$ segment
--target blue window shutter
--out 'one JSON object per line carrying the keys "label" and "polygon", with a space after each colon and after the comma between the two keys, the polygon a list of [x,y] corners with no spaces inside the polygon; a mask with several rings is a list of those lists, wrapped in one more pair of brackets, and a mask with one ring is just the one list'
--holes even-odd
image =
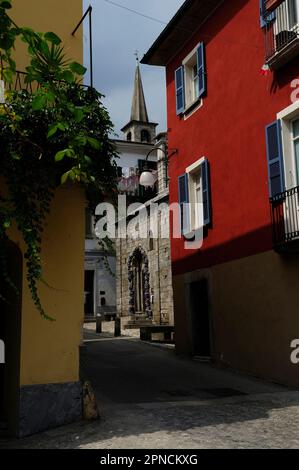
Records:
{"label": "blue window shutter", "polygon": [[275,11],[269,12],[267,15],[266,0],[260,0],[260,24],[261,28],[263,28],[276,19],[276,13]]}
{"label": "blue window shutter", "polygon": [[210,163],[206,160],[205,159],[201,165],[202,182],[203,204],[203,209],[204,215],[203,213],[204,226],[210,225],[211,221],[211,204],[210,183],[209,164]]}
{"label": "blue window shutter", "polygon": [[206,74],[205,53],[205,48],[204,43],[200,43],[197,50],[197,65],[199,81],[199,97],[202,97],[206,92]]}
{"label": "blue window shutter", "polygon": [[176,99],[176,111],[177,115],[179,115],[183,113],[185,108],[185,101],[184,80],[184,67],[182,66],[175,71],[175,79]]}
{"label": "blue window shutter", "polygon": [[270,197],[273,197],[284,191],[285,187],[284,178],[284,171],[283,152],[282,148],[281,125],[281,121],[276,121],[266,126],[266,135],[267,157],[268,162],[269,182],[269,187]]}
{"label": "blue window shutter", "polygon": [[179,203],[181,211],[181,231],[184,235],[184,233],[188,233],[189,231],[190,224],[189,211],[184,210],[184,204],[190,203],[189,202],[189,192],[188,175],[186,174],[182,174],[184,175],[179,176],[178,180],[179,190]]}

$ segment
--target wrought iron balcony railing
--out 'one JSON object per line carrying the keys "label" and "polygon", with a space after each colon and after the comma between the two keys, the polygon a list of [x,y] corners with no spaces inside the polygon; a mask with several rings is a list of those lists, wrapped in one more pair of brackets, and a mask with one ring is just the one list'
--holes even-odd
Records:
{"label": "wrought iron balcony railing", "polygon": [[[12,91],[27,91],[28,93],[32,93],[40,89],[41,85],[36,81],[28,83],[27,84],[26,78],[28,74],[26,73],[28,72],[17,71],[15,75],[14,79],[12,83],[5,83],[5,90]],[[92,87],[88,85],[80,84],[81,87],[85,89],[92,89]],[[67,82],[61,81],[58,82],[62,84]]]}
{"label": "wrought iron balcony railing", "polygon": [[40,85],[36,82],[37,83],[26,83],[27,72],[16,71],[15,77],[13,83],[7,83],[5,84],[5,88],[10,91],[22,91],[24,90],[30,93],[39,89]]}
{"label": "wrought iron balcony railing", "polygon": [[274,69],[278,68],[283,65],[294,57],[299,53],[299,17],[298,4],[297,0],[285,0],[282,2],[273,2],[280,5],[274,9],[266,10],[264,16],[264,22],[266,58],[267,63]]}
{"label": "wrought iron balcony railing", "polygon": [[270,199],[271,205],[273,240],[274,248],[280,251],[299,251],[299,186],[298,186],[278,194]]}

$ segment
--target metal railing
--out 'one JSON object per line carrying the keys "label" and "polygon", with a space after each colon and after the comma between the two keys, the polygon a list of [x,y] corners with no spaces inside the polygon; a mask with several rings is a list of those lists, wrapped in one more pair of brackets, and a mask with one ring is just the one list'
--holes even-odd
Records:
{"label": "metal railing", "polygon": [[40,88],[40,85],[36,82],[26,83],[26,78],[28,74],[25,72],[17,71],[15,75],[15,77],[13,83],[5,83],[5,88],[10,91],[26,91],[30,93],[32,93]]}
{"label": "metal railing", "polygon": [[265,28],[265,38],[266,60],[272,59],[272,57],[286,49],[299,38],[299,21],[297,5],[297,0],[284,0],[277,8],[272,11],[266,11],[264,15]]}
{"label": "metal railing", "polygon": [[299,186],[298,186],[278,194],[270,199],[272,220],[273,242],[275,248],[285,248],[289,243],[297,241],[299,245]]}
{"label": "metal railing", "polygon": [[[27,91],[28,93],[32,93],[40,89],[41,88],[41,84],[36,81],[30,82],[29,83],[26,81],[27,73],[22,71],[16,71],[14,79],[12,83],[6,83],[5,81],[5,89],[9,91]],[[80,84],[81,88],[89,89],[93,88],[88,85]],[[65,84],[66,82],[62,80],[58,83]]]}

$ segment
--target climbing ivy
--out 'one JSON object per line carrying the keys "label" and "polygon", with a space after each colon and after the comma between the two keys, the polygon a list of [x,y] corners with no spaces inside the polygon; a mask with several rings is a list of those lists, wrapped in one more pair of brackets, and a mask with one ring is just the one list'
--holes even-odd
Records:
{"label": "climbing ivy", "polygon": [[[38,281],[44,282],[41,257],[41,246],[44,226],[56,188],[61,185],[70,184],[79,184],[85,187],[92,207],[105,198],[112,198],[116,193],[116,153],[108,135],[114,130],[108,114],[101,101],[102,95],[92,88],[84,87],[81,82],[86,70],[81,64],[68,60],[60,38],[54,32],[37,33],[31,29],[17,26],[8,14],[12,5],[10,0],[0,1],[0,78],[5,85],[5,98],[0,105],[0,177],[5,184],[0,189],[0,260],[2,276],[11,285],[7,272],[5,248],[11,226],[15,223],[21,233],[26,246],[25,254],[28,285],[35,305],[42,316],[50,319],[40,301],[38,290]],[[31,91],[15,90],[16,66],[13,56],[16,38],[23,40],[27,48],[30,62],[26,69],[25,85]]]}

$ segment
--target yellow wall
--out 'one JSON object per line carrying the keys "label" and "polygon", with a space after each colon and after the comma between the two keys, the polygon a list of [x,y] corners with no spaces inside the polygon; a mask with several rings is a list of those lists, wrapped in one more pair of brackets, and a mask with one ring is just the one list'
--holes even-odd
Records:
{"label": "yellow wall", "polygon": [[[84,277],[85,199],[83,190],[78,187],[57,189],[42,241],[42,260],[44,271],[44,278],[51,287],[40,284],[41,300],[48,314],[57,320],[52,323],[41,318],[33,303],[27,285],[26,272],[23,273],[20,385],[73,382],[79,380],[79,347],[81,339],[81,331],[84,315]],[[82,63],[83,55],[82,27],[74,39],[70,34],[82,16],[82,0],[13,0],[13,8],[10,13],[16,23],[21,26],[28,26],[38,31],[53,31],[63,39],[68,57]],[[18,69],[23,71],[27,60],[22,47],[18,44],[16,55]],[[25,248],[19,233],[15,230],[11,235],[12,240],[19,245],[23,253]]]}
{"label": "yellow wall", "polygon": [[79,349],[84,312],[84,247],[85,227],[84,223],[85,207],[85,198],[82,190],[77,187],[57,190],[43,237],[42,250],[42,257],[44,272],[44,278],[50,287],[40,284],[41,300],[49,315],[55,318],[55,322],[46,321],[40,317],[33,305],[24,272],[21,348],[21,385],[78,381],[79,377]]}
{"label": "yellow wall", "polygon": [[299,366],[291,363],[290,356],[292,351],[290,347],[291,341],[299,338],[298,294],[299,290],[299,255],[293,254],[285,256],[270,251],[258,255],[215,266],[209,269],[196,271],[174,278],[176,341],[178,352],[192,354],[190,310],[186,293],[188,284],[204,278],[208,279],[209,287],[213,358],[218,363],[268,379],[299,387]]}
{"label": "yellow wall", "polygon": [[[83,15],[83,0],[12,0],[13,7],[9,13],[18,26],[27,26],[39,32],[45,32],[52,31],[58,35],[62,40],[65,47],[65,51],[68,57],[83,64],[83,29],[81,26],[74,36],[70,35]],[[24,52],[25,50],[23,45],[20,41],[17,46],[16,56],[17,66],[17,70],[23,71],[28,62]]]}
{"label": "yellow wall", "polygon": [[[81,333],[84,315],[84,255],[85,227],[84,222],[86,201],[83,190],[77,186],[57,189],[53,200],[43,236],[41,257],[43,266],[43,277],[47,284],[39,283],[39,290],[42,303],[48,315],[55,319],[53,323],[42,318],[33,303],[27,283],[25,264],[24,265],[22,294],[21,359],[20,385],[73,382],[79,380],[79,346],[81,342]],[[11,240],[17,244],[24,254],[25,246],[18,231],[14,228],[9,235]]]}

